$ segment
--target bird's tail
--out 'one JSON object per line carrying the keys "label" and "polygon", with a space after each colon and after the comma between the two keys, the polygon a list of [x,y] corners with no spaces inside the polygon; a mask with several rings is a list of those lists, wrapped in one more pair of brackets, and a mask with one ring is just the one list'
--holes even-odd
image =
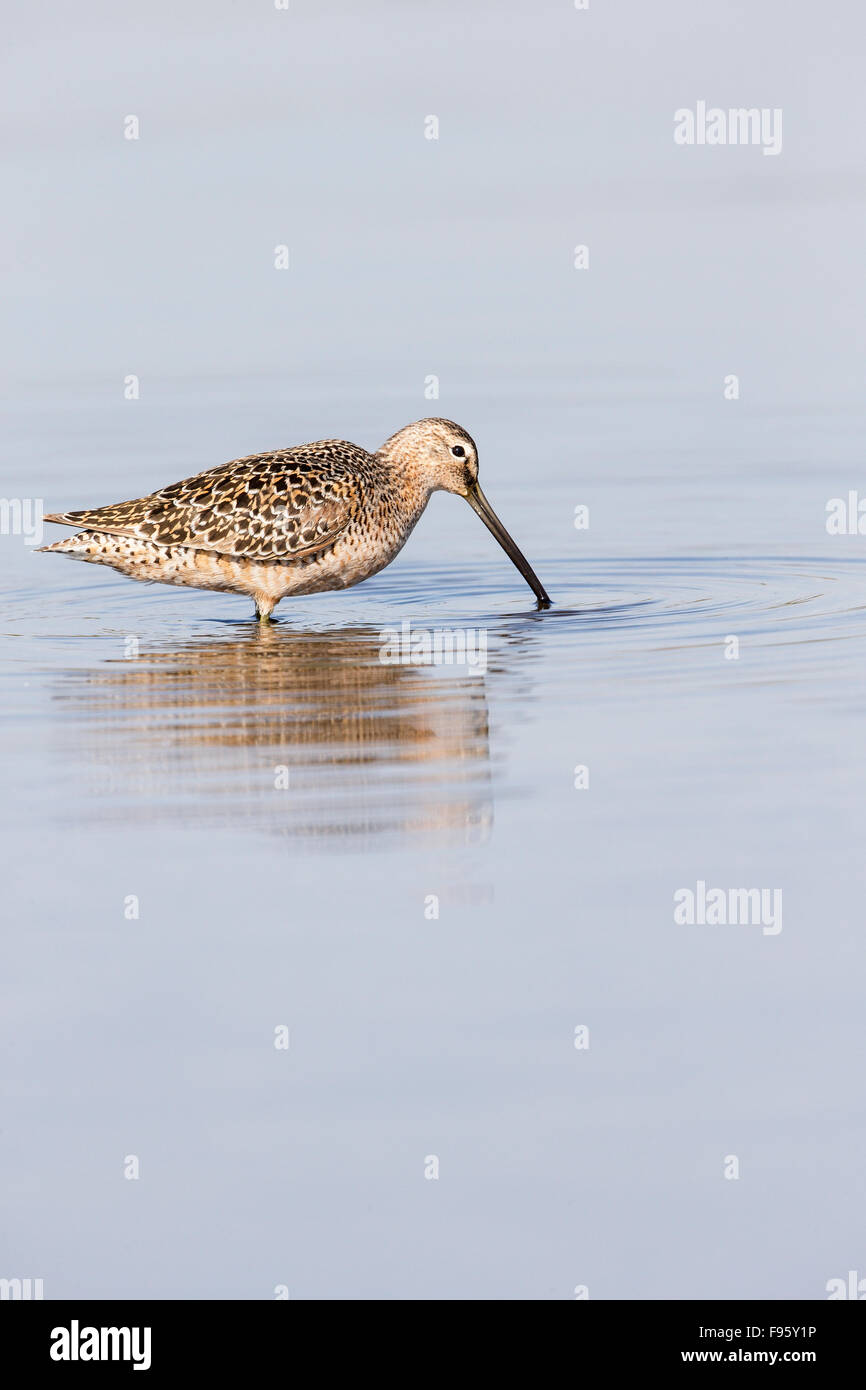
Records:
{"label": "bird's tail", "polygon": [[83,525],[88,519],[89,515],[87,511],[66,511],[62,512],[45,514],[43,519],[46,521],[66,525]]}
{"label": "bird's tail", "polygon": [[70,555],[75,558],[87,559],[92,556],[97,538],[93,532],[82,532],[75,535],[66,537],[51,544],[37,548],[36,553],[43,553],[52,552]]}

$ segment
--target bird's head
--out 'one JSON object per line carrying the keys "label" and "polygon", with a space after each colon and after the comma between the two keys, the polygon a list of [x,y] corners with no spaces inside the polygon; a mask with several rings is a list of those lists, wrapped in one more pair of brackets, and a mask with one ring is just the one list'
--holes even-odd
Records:
{"label": "bird's head", "polygon": [[405,473],[414,473],[428,492],[444,490],[466,497],[477,483],[478,473],[478,457],[475,442],[463,428],[447,419],[430,418],[420,420],[399,431],[386,442],[381,452],[391,457]]}
{"label": "bird's head", "polygon": [[428,496],[434,491],[445,490],[465,498],[495,537],[535,593],[540,607],[550,607],[550,599],[528,562],[496,516],[478,484],[478,451],[474,440],[461,426],[444,418],[426,418],[409,425],[389,438],[378,453],[400,474],[414,477],[418,485]]}

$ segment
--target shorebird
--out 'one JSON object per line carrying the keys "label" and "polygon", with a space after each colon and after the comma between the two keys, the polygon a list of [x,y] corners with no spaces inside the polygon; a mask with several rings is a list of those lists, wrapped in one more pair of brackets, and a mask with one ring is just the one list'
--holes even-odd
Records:
{"label": "shorebird", "polygon": [[134,579],[244,594],[254,598],[257,618],[266,621],[282,597],[349,588],[385,568],[401,550],[435,490],[445,490],[466,498],[533,590],[540,608],[550,606],[550,599],[529,564],[495,514],[478,485],[478,457],[475,442],[463,428],[447,419],[429,418],[411,424],[390,437],[375,454],[344,440],[325,440],[237,459],[163,488],[145,497],[97,508],[48,514],[45,520],[84,528],[77,534],[40,549],[108,566]]}

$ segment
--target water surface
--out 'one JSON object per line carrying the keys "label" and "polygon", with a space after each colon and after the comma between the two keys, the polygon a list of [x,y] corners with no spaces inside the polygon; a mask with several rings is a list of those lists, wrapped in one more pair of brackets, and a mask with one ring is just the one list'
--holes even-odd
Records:
{"label": "water surface", "polygon": [[[858,540],[826,536],[821,478],[804,469],[786,503],[809,543],[781,518],[749,542],[767,478],[705,477],[700,449],[661,481],[650,459],[622,502],[625,468],[599,466],[617,448],[591,420],[580,421],[589,485],[572,459],[538,489],[522,473],[517,414],[513,442],[481,452],[485,486],[556,601],[545,613],[461,501],[437,497],[400,559],[357,590],[282,604],[270,629],[251,622],[247,600],[146,586],[3,539],[9,577],[4,628],[6,923],[6,1261],[40,1273],[50,1294],[269,1297],[278,1283],[300,1296],[567,1297],[578,1283],[606,1297],[815,1296],[845,1263],[860,1172],[862,1105],[852,1077],[862,994],[862,724],[866,590]],[[783,927],[676,925],[672,895],[695,884],[782,888]],[[384,629],[483,629],[487,670],[382,663]],[[48,507],[126,492],[79,448],[73,468],[68,445],[45,485]],[[547,397],[552,441],[574,429],[574,405]],[[111,437],[114,410],[93,405],[81,437]],[[156,485],[170,465],[128,462],[123,475]],[[63,435],[70,416],[63,405],[32,428]],[[725,511],[742,519],[743,542],[713,532]],[[647,525],[611,536],[617,508]],[[610,407],[608,425],[640,412],[629,402]],[[574,531],[576,503],[590,504],[590,529]],[[137,1184],[121,1175],[129,1153],[142,1163]],[[730,1154],[742,1164],[738,1183],[721,1176]],[[579,1024],[590,1028],[589,1050],[572,1045]],[[289,1051],[273,1047],[278,1026],[290,1028]],[[439,1157],[439,1182],[423,1177],[429,1155]],[[199,386],[189,409],[204,411],[210,398]],[[495,427],[480,409],[479,438]]]}
{"label": "water surface", "polygon": [[[61,508],[120,501],[250,452],[331,436],[370,446],[431,412],[458,420],[478,439],[483,487],[556,602],[544,613],[464,502],[437,495],[397,562],[359,589],[281,604],[273,629],[259,631],[245,599],[141,585],[1,536],[3,918],[0,981],[0,1277],[42,1278],[46,1297],[308,1298],[574,1298],[825,1297],[827,1281],[866,1269],[863,1082],[866,537],[827,535],[826,502],[866,486],[862,6],[839,0],[829,22],[801,0],[595,4],[294,4],[84,5],[18,8],[7,24],[15,55],[0,90],[10,135],[3,145],[3,495]],[[783,110],[783,149],[675,146],[672,115],[701,101]],[[381,662],[383,629],[481,628],[488,644],[484,673]],[[781,930],[675,922],[674,894],[698,887],[781,891]]]}

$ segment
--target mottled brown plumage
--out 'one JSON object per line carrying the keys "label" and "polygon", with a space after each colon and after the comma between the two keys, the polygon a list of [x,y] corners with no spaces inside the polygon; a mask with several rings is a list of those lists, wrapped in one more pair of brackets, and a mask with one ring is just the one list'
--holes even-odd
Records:
{"label": "mottled brown plumage", "polygon": [[43,549],[114,568],[133,578],[250,594],[260,617],[267,617],[283,596],[350,587],[382,569],[399,553],[435,489],[445,489],[466,497],[510,555],[545,606],[549,601],[529,566],[496,519],[477,484],[477,452],[473,439],[459,426],[444,419],[427,419],[402,429],[373,454],[345,440],[327,440],[238,459],[170,485],[144,497],[97,508],[49,514],[46,520],[85,528],[78,534]]}
{"label": "mottled brown plumage", "polygon": [[238,459],[163,488],[146,497],[93,509],[51,514],[50,520],[166,546],[184,545],[245,559],[285,559],[313,553],[330,545],[360,508],[366,484],[380,481],[369,453],[344,441],[326,441]]}

